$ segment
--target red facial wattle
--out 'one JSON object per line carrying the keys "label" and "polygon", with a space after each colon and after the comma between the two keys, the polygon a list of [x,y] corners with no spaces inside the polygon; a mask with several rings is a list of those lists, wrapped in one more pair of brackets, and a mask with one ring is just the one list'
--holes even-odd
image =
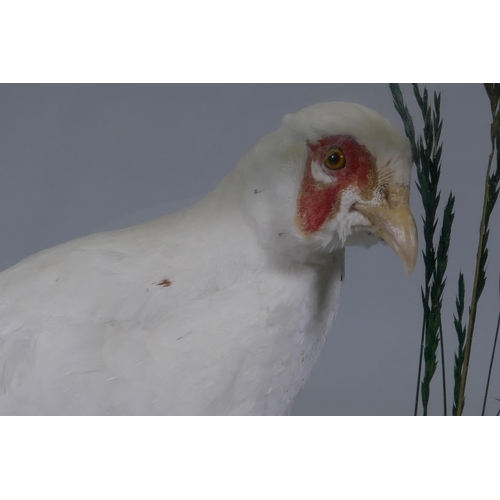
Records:
{"label": "red facial wattle", "polygon": [[[304,176],[299,194],[297,210],[297,223],[301,231],[306,234],[311,234],[317,231],[329,220],[335,216],[340,208],[342,192],[349,187],[356,187],[362,192],[373,191],[375,177],[376,175],[373,158],[367,150],[356,142],[353,137],[340,135],[324,138],[312,144],[308,144],[309,153]],[[325,157],[332,147],[341,147],[345,157],[345,166],[337,170],[330,170],[324,165]],[[333,183],[329,184],[315,179],[312,172],[312,166],[314,162],[318,164],[326,175],[332,178]]]}

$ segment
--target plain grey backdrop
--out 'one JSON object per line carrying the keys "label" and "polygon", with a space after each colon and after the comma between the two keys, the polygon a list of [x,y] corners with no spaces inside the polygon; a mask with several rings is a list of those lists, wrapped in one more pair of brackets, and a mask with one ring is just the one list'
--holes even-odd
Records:
{"label": "plain grey backdrop", "polygon": [[[31,85],[5,85],[0,85],[0,271],[35,252],[90,233],[127,226],[183,208],[210,192],[261,137],[279,127],[283,115],[315,103],[335,100],[356,102],[377,110],[402,129],[401,121],[393,106],[390,92],[386,84],[303,84]],[[422,312],[419,292],[424,277],[421,254],[414,275],[408,278],[394,253],[386,246],[379,245],[370,249],[347,248],[346,271],[339,313],[317,365],[295,405],[295,415],[409,415],[413,413]],[[453,316],[459,269],[465,273],[468,301],[472,285],[489,145],[490,106],[481,84],[440,84],[427,87],[442,92],[443,142],[442,198],[446,198],[451,188],[456,196],[456,212],[443,310],[448,390],[448,409],[451,413],[453,353],[456,347]],[[499,206],[491,218],[489,278],[479,306],[464,414],[480,414],[499,303],[498,285],[500,262]],[[500,359],[494,368],[487,414],[496,414],[500,405]],[[441,367],[440,363],[431,390],[431,414],[442,414]],[[410,84],[401,86],[419,129],[421,125]],[[421,201],[413,184],[412,209],[418,222],[421,242]]]}

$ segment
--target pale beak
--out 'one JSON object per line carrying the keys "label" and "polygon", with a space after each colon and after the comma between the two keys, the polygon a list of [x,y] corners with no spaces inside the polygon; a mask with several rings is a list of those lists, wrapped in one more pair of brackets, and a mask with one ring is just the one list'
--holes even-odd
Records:
{"label": "pale beak", "polygon": [[366,205],[361,202],[356,203],[353,208],[365,216],[371,223],[374,229],[394,251],[403,262],[407,274],[411,275],[415,267],[418,254],[418,234],[414,218],[409,207],[409,187],[399,184],[389,185],[386,189],[386,206],[382,206],[378,205],[374,206]]}

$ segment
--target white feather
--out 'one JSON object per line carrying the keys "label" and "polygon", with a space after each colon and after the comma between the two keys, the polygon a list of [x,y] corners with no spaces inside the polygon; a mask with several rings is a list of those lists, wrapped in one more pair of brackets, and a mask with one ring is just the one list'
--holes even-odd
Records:
{"label": "white feather", "polygon": [[352,104],[327,102],[285,117],[281,128],[258,143],[211,195],[186,210],[127,229],[91,235],[36,254],[0,274],[0,414],[287,414],[316,361],[337,310],[344,263],[344,243],[357,226],[366,231],[366,219],[349,213],[347,196],[338,217],[311,239],[304,238],[295,226],[296,202],[307,156],[306,141],[339,132],[352,134],[372,152],[385,168],[392,168],[394,178],[409,182],[408,147],[402,135],[375,112]]}

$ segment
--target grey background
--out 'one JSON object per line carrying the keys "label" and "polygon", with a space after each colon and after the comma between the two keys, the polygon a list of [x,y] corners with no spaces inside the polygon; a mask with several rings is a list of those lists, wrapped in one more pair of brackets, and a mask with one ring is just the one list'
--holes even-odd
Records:
{"label": "grey background", "polygon": [[[91,233],[135,224],[185,207],[209,193],[258,139],[279,127],[282,115],[314,103],[333,100],[351,101],[372,107],[402,128],[386,84],[364,84],[176,85],[0,85],[0,271],[37,251]],[[421,322],[420,287],[424,279],[421,256],[413,276],[409,279],[391,249],[380,245],[369,249],[349,248],[339,314],[319,360],[294,409],[295,415],[410,415],[413,411]],[[442,91],[443,138],[444,142],[442,184],[444,199],[452,188],[457,200],[443,317],[447,355],[448,408],[451,413],[452,367],[456,340],[452,321],[459,269],[465,272],[467,292],[471,291],[489,145],[490,110],[486,94],[480,84],[428,85],[428,89]],[[500,261],[499,206],[491,219],[489,278],[480,304],[471,360],[465,414],[480,413],[499,302],[498,287]],[[494,370],[487,413],[495,414],[500,404],[500,359]],[[431,394],[431,414],[442,414],[441,368],[439,364]],[[413,186],[412,208],[419,225],[422,211],[418,192]],[[415,118],[417,111],[410,85],[401,86]]]}

